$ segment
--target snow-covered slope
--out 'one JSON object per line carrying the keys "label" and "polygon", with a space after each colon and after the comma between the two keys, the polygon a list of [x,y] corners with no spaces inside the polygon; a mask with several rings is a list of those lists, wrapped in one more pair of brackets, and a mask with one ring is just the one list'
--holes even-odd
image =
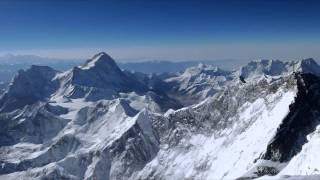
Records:
{"label": "snow-covered slope", "polygon": [[185,105],[190,105],[198,103],[207,98],[223,90],[227,87],[239,83],[240,77],[244,83],[245,82],[255,81],[264,78],[277,78],[280,76],[286,76],[295,72],[311,73],[318,75],[320,74],[320,67],[312,58],[297,61],[283,62],[279,60],[264,60],[266,59],[251,61],[248,64],[233,71],[226,71],[214,66],[201,64],[195,67],[187,68],[184,72],[165,78],[164,81],[168,83],[171,88],[168,94],[175,98]]}
{"label": "snow-covered slope", "polygon": [[283,79],[280,79],[269,84],[265,81],[260,81],[253,84],[246,84],[231,88],[218,94],[199,105],[189,108],[179,110],[168,114],[159,122],[155,122],[155,126],[159,126],[160,134],[162,144],[158,155],[143,170],[139,175],[141,179],[147,178],[156,179],[232,179],[240,177],[246,172],[256,165],[255,161],[264,153],[268,145],[269,140],[274,136],[283,119],[289,111],[289,106],[294,100],[296,90],[294,84],[294,79],[290,76]]}
{"label": "snow-covered slope", "polygon": [[[40,126],[30,121],[41,121],[41,119],[34,119],[27,117],[22,117],[17,119],[17,123],[12,124],[14,129],[21,127],[46,131],[50,128],[55,130],[54,135],[49,139],[43,139],[48,134],[25,132],[21,132],[23,138],[20,142],[11,146],[1,146],[1,159],[2,167],[0,173],[9,175],[0,176],[1,179],[31,179],[36,178],[59,179],[105,179],[110,176],[111,179],[117,179],[140,169],[147,161],[153,157],[158,150],[158,142],[156,136],[153,132],[147,111],[138,112],[130,107],[125,101],[119,100],[111,101],[100,101],[96,103],[76,102],[59,104],[59,103],[51,105],[68,109],[70,111],[57,117],[63,122],[60,126],[53,126],[53,120],[50,125],[45,122]],[[43,109],[44,113],[58,115],[48,109]],[[32,139],[24,139],[30,133],[33,135]],[[7,132],[6,136],[15,137],[11,132]],[[41,142],[33,142],[37,138],[41,139]],[[74,107],[75,103],[79,107]],[[43,119],[47,119],[46,115]]]}
{"label": "snow-covered slope", "polygon": [[[320,89],[319,66],[311,59],[292,62],[286,62],[267,60],[255,61],[232,72],[228,72],[212,66],[201,65],[188,69],[181,74],[164,79],[156,75],[146,75],[138,73],[132,73],[120,70],[113,59],[105,53],[99,53],[82,65],[65,72],[58,72],[48,67],[35,66],[28,70],[20,72],[0,99],[0,179],[158,179],[251,179],[255,178],[270,179],[318,178],[320,166],[317,156],[320,121]],[[191,106],[175,110],[171,110],[179,106],[179,101]]]}
{"label": "snow-covered slope", "polygon": [[210,96],[223,89],[223,87],[227,82],[231,80],[231,72],[226,71],[222,70],[217,67],[209,65],[199,64],[198,66],[192,67],[187,69],[182,73],[164,80],[172,87],[171,94],[176,97],[186,105],[194,104]]}
{"label": "snow-covered slope", "polygon": [[320,72],[320,66],[311,58],[307,59],[305,59],[297,61],[283,62],[279,60],[261,60],[253,61],[249,62],[246,66],[241,67],[235,74],[236,74],[245,78],[258,78],[262,76],[260,75],[271,76],[278,76],[283,75],[290,74],[294,72],[313,73],[318,75]]}

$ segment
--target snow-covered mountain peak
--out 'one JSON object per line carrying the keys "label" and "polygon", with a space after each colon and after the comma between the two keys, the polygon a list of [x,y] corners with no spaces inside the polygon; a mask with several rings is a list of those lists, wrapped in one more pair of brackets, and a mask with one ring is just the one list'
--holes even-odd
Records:
{"label": "snow-covered mountain peak", "polygon": [[201,63],[200,62],[197,66],[189,68],[187,69],[195,69],[196,68],[200,70],[210,69],[213,70],[217,70],[218,68],[218,67],[206,64]]}
{"label": "snow-covered mountain peak", "polygon": [[258,76],[264,75],[268,75],[273,76],[281,75],[282,73],[287,71],[285,63],[279,60],[274,60],[260,59],[262,60],[257,60],[249,62],[248,64],[240,68],[238,72],[239,76],[241,76],[245,78],[254,78]]}
{"label": "snow-covered mountain peak", "polygon": [[114,60],[113,59],[113,58],[106,53],[104,52],[100,52],[92,57],[91,59],[87,60],[85,64],[79,68],[86,70],[94,68],[100,68],[105,70],[106,71],[121,71]]}
{"label": "snow-covered mountain peak", "polygon": [[316,75],[320,74],[320,67],[315,60],[311,58],[306,58],[308,59],[303,59],[299,61],[297,61],[291,64],[291,71],[297,72],[310,73],[316,74]]}
{"label": "snow-covered mountain peak", "polygon": [[119,68],[114,60],[110,56],[105,53],[99,53],[89,60],[82,66],[78,66],[64,72],[59,72],[49,67],[43,66],[33,66],[29,69],[19,71],[8,89],[0,99],[0,111],[9,111],[16,109],[23,108],[24,106],[32,104],[38,101],[65,102],[71,102],[75,99],[82,99],[87,102],[94,102],[100,100],[112,100],[123,96],[127,100],[129,104],[133,103],[135,106],[140,107],[147,101],[155,106],[147,106],[151,108],[155,107],[160,111],[164,111],[168,108],[174,108],[172,104],[179,104],[167,96],[163,89],[159,89],[155,90],[148,87],[146,82],[138,80],[134,74],[128,72],[124,72]]}
{"label": "snow-covered mountain peak", "polygon": [[149,90],[144,84],[140,82],[133,76],[125,73],[119,68],[114,60],[110,56],[103,52],[94,56],[90,59],[82,66],[75,67],[71,70],[61,74],[58,76],[61,86],[58,96],[64,95],[64,96],[76,98],[82,98],[84,97],[88,100],[109,99],[113,99],[114,97],[118,97],[118,93],[123,92],[145,92]]}
{"label": "snow-covered mountain peak", "polygon": [[183,73],[177,75],[164,80],[168,83],[173,86],[173,93],[182,94],[184,95],[183,102],[183,104],[189,105],[200,101],[209,96],[212,96],[216,92],[222,89],[227,81],[231,80],[231,72],[223,70],[215,66],[209,65],[200,64],[197,66],[191,67],[186,69]]}
{"label": "snow-covered mountain peak", "polygon": [[58,85],[55,81],[52,81],[53,77],[57,74],[57,71],[47,66],[38,66],[32,65],[29,69],[25,70],[20,70],[17,74],[13,79],[5,93],[4,93],[0,99],[0,111],[11,111],[9,110],[20,108],[28,104],[32,104],[39,100],[42,100],[48,97],[51,93],[57,89]]}
{"label": "snow-covered mountain peak", "polygon": [[[173,108],[180,107],[178,103],[167,96],[163,89],[148,87],[148,82],[144,80],[139,79],[136,75],[129,72],[123,71],[119,68],[114,60],[110,56],[105,53],[99,53],[89,60],[87,62],[84,66],[79,66],[65,72],[58,74],[55,78],[60,84],[60,88],[53,94],[51,100],[60,102],[67,101],[71,99],[77,99],[82,98],[86,101],[94,102],[100,100],[111,100],[122,97],[129,101],[134,106],[141,107],[148,101],[148,108],[157,109],[156,111],[164,111],[168,108]],[[156,82],[161,84],[160,80]]]}
{"label": "snow-covered mountain peak", "polygon": [[188,75],[192,75],[190,76],[197,75],[198,75],[202,73],[207,74],[219,73],[223,73],[227,72],[221,69],[216,66],[204,64],[202,63],[200,63],[196,66],[194,66],[186,69],[183,73],[183,74]]}
{"label": "snow-covered mountain peak", "polygon": [[18,72],[13,79],[12,78],[11,84],[20,83],[22,83],[21,78],[30,78],[28,79],[32,81],[36,81],[39,79],[50,79],[58,73],[58,71],[57,71],[52,68],[48,66],[32,65],[28,69],[24,70],[19,70]]}
{"label": "snow-covered mountain peak", "polygon": [[312,58],[308,58],[304,59],[297,61],[302,65],[310,65],[308,66],[314,65],[318,65],[316,61]]}
{"label": "snow-covered mountain peak", "polygon": [[267,60],[265,59],[252,61],[247,64],[239,69],[236,74],[243,77],[244,78],[258,78],[262,76],[262,75],[275,76],[290,74],[294,72],[311,73],[316,74],[320,74],[320,67],[316,62],[314,59],[310,58],[306,59],[304,59],[297,61],[293,61],[285,62],[278,60]]}

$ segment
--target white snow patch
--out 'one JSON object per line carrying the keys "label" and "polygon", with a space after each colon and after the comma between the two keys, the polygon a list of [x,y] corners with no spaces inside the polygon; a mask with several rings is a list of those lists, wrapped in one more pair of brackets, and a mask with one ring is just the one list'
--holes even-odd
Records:
{"label": "white snow patch", "polygon": [[291,159],[289,163],[279,174],[279,176],[286,175],[319,175],[320,173],[320,158],[319,154],[320,150],[320,126],[318,126],[314,132],[307,136],[308,141],[307,143],[303,145],[301,152],[299,153]]}
{"label": "white snow patch", "polygon": [[[289,111],[289,106],[294,99],[296,93],[292,91],[284,92],[280,90],[275,94],[259,99],[252,103],[245,104],[239,113],[240,117],[237,123],[230,129],[226,129],[222,132],[225,136],[216,139],[214,136],[209,137],[199,134],[195,135],[188,139],[183,140],[186,147],[181,148],[177,147],[173,149],[167,149],[162,147],[158,154],[140,173],[143,178],[144,171],[151,172],[161,172],[162,176],[169,180],[182,179],[232,179],[240,177],[254,166],[254,160],[260,156],[265,150],[269,141],[275,133],[277,128]],[[274,102],[272,109],[267,109],[266,102]]]}

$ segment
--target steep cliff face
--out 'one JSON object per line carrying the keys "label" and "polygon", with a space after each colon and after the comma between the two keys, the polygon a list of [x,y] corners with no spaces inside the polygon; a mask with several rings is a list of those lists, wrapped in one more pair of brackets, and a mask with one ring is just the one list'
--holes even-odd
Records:
{"label": "steep cliff face", "polygon": [[[50,105],[42,103],[37,103],[37,104],[25,106],[22,110],[18,110],[14,112],[7,114],[1,114],[0,122],[2,125],[0,126],[1,138],[0,144],[3,146],[13,145],[20,142],[27,143],[41,144],[47,141],[56,136],[59,131],[66,125],[68,121],[57,116]],[[62,111],[65,109],[61,109]]]}
{"label": "steep cliff face", "polygon": [[7,91],[3,94],[0,100],[0,107],[1,107],[0,111],[5,111],[7,112],[16,109],[24,107],[26,105],[30,105],[40,100],[44,100],[50,96],[50,94],[54,92],[58,87],[58,83],[51,80],[58,72],[49,67],[43,66],[31,66],[31,68],[25,71],[21,69],[14,78],[9,86]]}
{"label": "steep cliff face", "polygon": [[290,160],[294,156],[301,151],[302,147],[307,141],[307,135],[313,132],[319,123],[320,111],[320,96],[319,92],[320,88],[320,78],[312,74],[303,74],[297,73],[296,75],[298,92],[294,102],[290,107],[290,112],[284,119],[282,123],[279,127],[275,136],[268,146],[267,151],[264,156],[265,159],[276,161],[285,162]]}
{"label": "steep cliff face", "polygon": [[[311,73],[295,73],[295,78],[297,82],[297,93],[293,103],[289,107],[289,113],[284,117],[275,134],[268,144],[266,150],[259,159],[263,161],[252,168],[244,177],[251,177],[265,176],[260,179],[280,179],[284,178],[293,179],[315,179],[319,178],[318,171],[319,166],[316,152],[318,152],[319,128],[320,123],[319,118],[319,95],[320,81],[319,77]],[[268,161],[264,163],[263,159]]]}

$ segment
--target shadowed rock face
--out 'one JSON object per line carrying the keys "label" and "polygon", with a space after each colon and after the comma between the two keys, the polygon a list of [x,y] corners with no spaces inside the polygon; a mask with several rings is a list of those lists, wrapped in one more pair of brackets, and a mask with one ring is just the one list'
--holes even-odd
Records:
{"label": "shadowed rock face", "polygon": [[298,92],[294,103],[290,105],[290,111],[278,129],[275,136],[268,146],[266,152],[263,157],[264,159],[283,162],[289,161],[291,158],[301,151],[302,147],[307,141],[307,135],[314,131],[320,120],[320,78],[312,74],[306,74],[296,73]]}
{"label": "shadowed rock face", "polygon": [[45,66],[37,66],[33,65],[30,69],[26,70],[27,71],[22,70],[16,75],[9,87],[7,92],[4,93],[0,100],[1,111],[10,111],[16,109],[22,108],[26,105],[32,104],[40,100],[44,100],[46,98],[58,88],[58,83],[51,80],[56,75],[57,71],[49,67]]}
{"label": "shadowed rock face", "polygon": [[0,146],[6,146],[13,145],[20,142],[29,143],[40,144],[44,143],[49,140],[56,136],[59,131],[68,123],[68,120],[63,119],[58,117],[57,114],[67,110],[63,109],[58,109],[57,107],[53,107],[47,104],[39,103],[33,105],[29,105],[22,109],[10,114],[2,113],[0,115]]}
{"label": "shadowed rock face", "polygon": [[297,66],[298,70],[298,71],[306,73],[311,73],[315,75],[320,75],[320,70],[319,72],[320,67],[316,62],[314,59],[310,58],[306,59],[304,59],[300,61],[300,64],[298,68]]}

